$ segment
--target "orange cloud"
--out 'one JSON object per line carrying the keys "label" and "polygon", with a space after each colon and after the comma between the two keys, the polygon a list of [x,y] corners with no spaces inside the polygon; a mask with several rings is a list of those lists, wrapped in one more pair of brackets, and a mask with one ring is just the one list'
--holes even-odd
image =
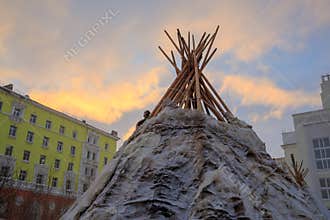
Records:
{"label": "orange cloud", "polygon": [[281,118],[285,110],[291,108],[295,108],[303,106],[320,106],[320,99],[318,94],[316,93],[311,94],[301,90],[288,90],[278,87],[275,83],[270,80],[266,78],[261,78],[244,76],[236,75],[226,75],[223,80],[223,84],[220,92],[228,92],[237,96],[240,98],[242,106],[265,106],[270,107],[269,112],[261,116],[256,114],[251,115],[252,120],[255,121],[262,119],[265,120],[271,118]]}
{"label": "orange cloud", "polygon": [[[224,52],[231,52],[240,60],[248,61],[257,58],[274,47],[281,47],[287,49],[293,49],[303,47],[303,37],[315,30],[330,23],[329,0],[293,2],[282,0],[272,2],[236,1],[211,1],[207,2],[195,1],[187,8],[187,3],[178,3],[174,9],[168,10],[168,16],[154,19],[152,25],[144,25],[141,30],[141,25],[146,23],[143,16],[132,19],[121,19],[118,25],[104,28],[92,42],[82,49],[77,56],[66,62],[64,58],[65,52],[78,40],[84,29],[93,25],[93,20],[78,22],[76,17],[72,17],[68,3],[48,0],[41,3],[22,4],[16,1],[0,3],[0,54],[10,50],[0,66],[0,75],[2,80],[9,82],[14,78],[29,88],[33,87],[30,96],[57,109],[82,117],[105,122],[112,122],[118,120],[123,113],[141,108],[158,100],[161,89],[158,85],[159,78],[155,69],[148,73],[136,73],[132,79],[132,67],[137,63],[132,59],[141,58],[144,54],[159,56],[161,61],[165,62],[163,56],[156,51],[156,42],[169,48],[170,44],[161,30],[164,26],[172,35],[178,27],[198,33],[213,30],[217,24],[221,25],[220,33],[214,45]],[[280,117],[283,110],[293,105],[306,105],[311,98],[314,104],[316,99],[309,97],[306,101],[294,100],[293,95],[306,95],[303,91],[297,92],[284,90],[271,83],[262,82],[275,88],[274,93],[284,96],[288,100],[286,104],[281,103],[273,98],[262,101],[263,105],[272,106],[271,117]],[[258,98],[247,97],[235,90],[242,98],[242,104],[248,105],[257,104]],[[234,90],[229,85],[240,81],[227,78],[227,90]],[[34,11],[43,11],[45,16],[42,20]],[[140,62],[136,68],[147,69]],[[267,66],[259,66],[262,71],[267,72]],[[5,44],[6,40],[15,38],[15,41]],[[198,13],[203,6],[206,13]],[[158,38],[167,43],[157,42]],[[292,96],[286,97],[286,92]],[[14,65],[13,69],[7,68]]]}
{"label": "orange cloud", "polygon": [[63,111],[78,117],[90,119],[105,123],[111,123],[120,119],[123,113],[143,108],[148,105],[154,103],[159,99],[163,89],[159,87],[159,78],[162,73],[162,68],[155,68],[144,74],[140,74],[138,78],[127,81],[121,81],[115,84],[110,84],[101,86],[100,84],[93,87],[93,84],[87,85],[91,83],[88,78],[73,78],[71,81],[73,84],[71,89],[63,88],[51,91],[35,90],[31,91],[30,96],[34,99],[42,103],[58,110]]}

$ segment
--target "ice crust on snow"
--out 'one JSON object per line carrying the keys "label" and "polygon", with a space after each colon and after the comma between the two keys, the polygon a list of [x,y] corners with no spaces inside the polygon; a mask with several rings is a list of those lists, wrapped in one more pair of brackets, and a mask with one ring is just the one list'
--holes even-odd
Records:
{"label": "ice crust on snow", "polygon": [[76,201],[61,219],[238,219],[242,220],[252,219],[328,219],[327,210],[321,205],[319,201],[312,197],[307,188],[299,188],[289,175],[279,167],[266,151],[264,144],[248,124],[235,118],[229,123],[220,122],[209,116],[194,110],[177,109],[167,107],[156,117],[148,120],[124,143],[115,156],[84,195]]}

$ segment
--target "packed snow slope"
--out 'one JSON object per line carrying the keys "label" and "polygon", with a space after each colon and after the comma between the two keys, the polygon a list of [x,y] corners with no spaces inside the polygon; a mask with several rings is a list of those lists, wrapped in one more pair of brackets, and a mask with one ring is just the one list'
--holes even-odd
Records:
{"label": "packed snow slope", "polygon": [[83,196],[75,202],[61,219],[213,219],[238,219],[242,220],[267,219],[326,219],[325,210],[318,200],[314,199],[306,189],[299,188],[288,174],[284,172],[266,152],[264,143],[260,140],[250,126],[237,119],[233,119],[231,123],[220,122],[211,117],[197,111],[191,110],[175,109],[168,107],[157,116],[148,120],[125,142],[111,162]]}

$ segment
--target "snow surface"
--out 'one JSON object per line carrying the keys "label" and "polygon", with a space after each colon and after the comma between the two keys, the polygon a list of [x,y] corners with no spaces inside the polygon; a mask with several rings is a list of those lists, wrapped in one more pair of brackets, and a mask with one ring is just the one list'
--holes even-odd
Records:
{"label": "snow surface", "polygon": [[157,116],[146,121],[123,145],[110,163],[82,197],[77,200],[61,219],[241,219],[330,219],[325,208],[309,193],[308,188],[299,188],[288,174],[280,168],[265,150],[265,146],[249,125],[235,118],[230,124],[221,122],[200,112],[191,110],[175,109],[167,107]]}

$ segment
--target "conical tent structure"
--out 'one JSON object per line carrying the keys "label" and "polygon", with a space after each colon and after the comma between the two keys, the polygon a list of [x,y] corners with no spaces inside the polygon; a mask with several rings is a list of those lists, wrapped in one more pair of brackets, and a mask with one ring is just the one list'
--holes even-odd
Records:
{"label": "conical tent structure", "polygon": [[[330,219],[327,211],[320,201],[312,196],[307,188],[300,186],[282,169],[276,163],[265,150],[265,145],[249,125],[234,117],[224,102],[203,74],[205,67],[216,51],[212,46],[219,28],[218,26],[214,34],[203,34],[197,45],[193,35],[188,34],[188,41],[184,40],[180,32],[177,32],[178,43],[165,31],[181,58],[181,68],[178,67],[173,51],[170,58],[161,47],[160,49],[176,70],[177,76],[153,111],[151,117],[144,121],[119,149],[115,156],[89,188],[70,208],[61,218],[65,219],[135,219],[181,219],[185,220],[206,219],[232,220],[277,219],[295,220],[300,219]],[[301,168],[296,171],[301,174]]]}
{"label": "conical tent structure", "polygon": [[181,67],[179,67],[173,51],[171,51],[171,58],[160,46],[159,48],[164,55],[174,68],[177,74],[177,76],[154,109],[151,115],[154,116],[158,114],[165,106],[165,102],[170,101],[179,107],[186,109],[196,109],[209,115],[213,115],[220,121],[224,121],[229,122],[232,115],[230,110],[206,77],[203,72],[205,68],[217,50],[217,48],[212,49],[213,44],[217,35],[219,29],[219,25],[212,35],[204,33],[198,43],[196,43],[195,36],[189,33],[186,41],[177,28],[177,42],[175,42],[165,29],[165,33],[175,48],[181,60]]}

